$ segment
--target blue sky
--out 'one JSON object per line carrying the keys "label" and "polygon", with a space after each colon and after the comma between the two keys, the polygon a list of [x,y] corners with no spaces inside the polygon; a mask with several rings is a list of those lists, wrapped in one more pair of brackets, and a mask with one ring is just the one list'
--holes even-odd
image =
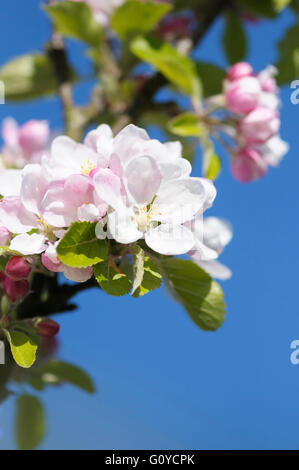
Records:
{"label": "blue sky", "polygon": [[[291,104],[289,86],[282,89],[282,137],[291,144],[291,150],[279,168],[271,170],[264,179],[249,185],[242,185],[231,179],[227,162],[217,183],[218,197],[211,214],[230,219],[234,227],[234,239],[221,258],[233,271],[233,278],[223,284],[227,303],[227,320],[221,329],[214,333],[204,333],[196,327],[181,308],[161,289],[140,300],[130,298],[114,299],[96,290],[78,296],[79,311],[59,317],[62,329],[59,358],[78,364],[92,375],[98,392],[91,397],[67,385],[49,390],[41,395],[47,410],[48,433],[41,448],[133,449],[299,449],[298,419],[299,367],[290,363],[290,342],[299,338],[298,277],[298,258],[299,220],[297,216],[299,190],[298,127],[299,107]],[[3,0],[2,10],[0,64],[16,55],[39,49],[49,36],[49,25],[44,13],[40,11],[35,0]],[[276,60],[275,43],[294,20],[290,13],[285,13],[273,23],[264,22],[249,27],[250,45],[249,60],[257,70]],[[20,122],[33,118],[49,120],[53,129],[61,127],[60,105],[57,100],[51,99],[25,104],[0,106],[0,119],[12,115]],[[197,56],[203,60],[213,60],[220,65],[226,65],[218,40],[223,25],[219,21],[202,44]],[[8,400],[0,410],[1,449],[14,448],[14,400]],[[88,77],[89,69],[86,58],[76,58],[84,49],[72,42],[71,57]],[[76,95],[81,102],[88,96],[89,86],[88,82],[76,89]],[[199,160],[194,169],[194,174],[200,174]]]}

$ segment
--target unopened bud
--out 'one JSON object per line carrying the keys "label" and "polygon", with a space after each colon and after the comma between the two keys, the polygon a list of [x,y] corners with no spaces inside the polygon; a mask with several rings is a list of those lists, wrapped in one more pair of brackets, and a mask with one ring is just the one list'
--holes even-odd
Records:
{"label": "unopened bud", "polygon": [[25,279],[29,276],[30,273],[32,268],[31,265],[25,258],[17,256],[13,256],[15,257],[10,258],[6,266],[5,270],[5,274],[11,279],[15,281],[19,281]]}
{"label": "unopened bud", "polygon": [[26,280],[15,281],[7,277],[4,282],[4,288],[5,294],[9,297],[12,302],[16,302],[25,298],[28,293],[30,288],[29,284],[30,283]]}

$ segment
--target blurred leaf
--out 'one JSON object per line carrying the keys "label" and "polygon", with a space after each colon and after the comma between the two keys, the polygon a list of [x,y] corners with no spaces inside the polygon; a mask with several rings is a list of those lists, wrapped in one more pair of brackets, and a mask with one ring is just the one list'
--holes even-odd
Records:
{"label": "blurred leaf", "polygon": [[19,449],[24,450],[32,450],[38,447],[44,437],[46,428],[45,416],[43,406],[39,399],[35,396],[24,394],[19,397],[17,401],[16,430],[17,444]]}
{"label": "blurred leaf", "polygon": [[203,95],[204,97],[208,97],[214,95],[222,93],[223,86],[223,82],[226,76],[226,71],[215,65],[210,63],[200,62],[197,65],[197,69],[202,83]]}
{"label": "blurred leaf", "polygon": [[112,264],[111,259],[102,263],[98,264],[94,266],[94,274],[97,281],[101,288],[108,294],[114,296],[121,296],[125,295],[129,293],[132,287],[132,282],[127,275],[121,272],[119,268]]}
{"label": "blurred leaf", "polygon": [[0,80],[5,84],[5,99],[8,101],[14,101],[27,100],[47,95],[56,93],[57,89],[57,82],[55,72],[49,59],[46,55],[40,54],[30,54],[26,55],[20,56],[7,63],[0,68]]}
{"label": "blurred leaf", "polygon": [[194,114],[188,112],[181,114],[170,121],[168,127],[171,132],[177,135],[185,137],[192,136],[197,137],[201,135],[203,129],[199,122],[199,118]]}
{"label": "blurred leaf", "polygon": [[273,0],[275,10],[279,12],[288,6],[289,6],[292,0]]}
{"label": "blurred leaf", "polygon": [[168,257],[159,257],[159,263],[163,276],[167,282],[169,288],[173,295],[182,305],[195,323],[202,329],[207,331],[216,330],[221,326],[225,318],[225,306],[223,294],[220,286],[204,271],[197,265],[191,261],[178,258]]}
{"label": "blurred leaf", "polygon": [[54,24],[56,30],[62,35],[80,40],[94,47],[98,47],[102,39],[102,28],[95,18],[94,14],[88,5],[82,2],[64,1],[63,2],[43,7],[50,16]]}
{"label": "blurred leaf", "polygon": [[19,366],[23,368],[30,368],[34,363],[36,359],[37,344],[32,338],[28,336],[23,332],[15,330],[5,330],[5,333],[9,342],[12,354],[14,359]]}
{"label": "blurred leaf", "polygon": [[162,276],[158,267],[148,256],[144,256],[144,263],[143,267],[144,271],[142,280],[139,286],[134,293],[133,297],[137,298],[142,296],[146,294],[150,291],[154,290],[160,287],[162,280]]}
{"label": "blurred leaf", "polygon": [[62,361],[56,360],[52,360],[44,366],[41,372],[42,375],[49,374],[55,376],[59,381],[63,382],[67,382],[89,393],[94,393],[95,389],[93,382],[89,375],[84,371],[80,368],[76,366]]}
{"label": "blurred leaf", "polygon": [[225,26],[222,40],[225,54],[229,63],[232,64],[242,61],[246,57],[247,51],[247,45],[246,34],[244,30],[243,26],[240,20],[235,13],[227,13],[225,17]]}
{"label": "blurred leaf", "polygon": [[140,36],[131,41],[131,49],[134,54],[142,60],[151,64],[166,77],[169,81],[177,86],[182,92],[187,94],[200,100],[201,94],[201,84],[197,74],[196,67],[192,60],[176,51],[171,45],[166,42],[161,42]]}
{"label": "blurred leaf", "polygon": [[275,4],[274,1],[276,0],[239,0],[239,2],[243,5],[244,9],[248,10],[250,12],[259,16],[263,16],[269,18],[273,18],[276,16],[277,12],[275,8]]}
{"label": "blurred leaf", "polygon": [[212,141],[208,139],[205,139],[203,146],[203,176],[211,180],[215,180],[218,176],[221,170],[221,161],[217,154],[215,153],[214,146]]}
{"label": "blurred leaf", "polygon": [[111,21],[111,27],[118,33],[120,37],[124,39],[136,33],[144,33],[148,32],[162,19],[165,14],[171,10],[172,6],[169,4],[158,3],[151,1],[146,1],[142,3],[138,0],[130,0],[119,7],[114,14]]}
{"label": "blurred leaf", "polygon": [[95,233],[96,223],[84,222],[74,222],[60,242],[57,248],[57,253],[60,261],[69,266],[75,268],[87,268],[103,261],[108,257],[108,248],[107,241],[98,239]]}
{"label": "blurred leaf", "polygon": [[287,84],[299,76],[299,22],[288,29],[285,35],[278,44],[279,58],[278,62],[276,66],[278,70],[278,74],[277,81],[279,85]]}

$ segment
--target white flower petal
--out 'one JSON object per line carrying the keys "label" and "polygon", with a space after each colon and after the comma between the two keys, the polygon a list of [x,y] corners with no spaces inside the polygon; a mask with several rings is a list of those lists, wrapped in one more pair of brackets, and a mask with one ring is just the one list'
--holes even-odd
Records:
{"label": "white flower petal", "polygon": [[222,280],[226,280],[232,277],[232,273],[230,269],[224,265],[215,260],[210,260],[212,261],[202,261],[196,262],[199,266],[207,272],[211,277]]}
{"label": "white flower petal", "polygon": [[193,233],[186,227],[182,225],[173,226],[168,224],[162,224],[157,227],[149,231],[145,235],[145,240],[148,246],[153,250],[161,254],[166,255],[178,255],[186,253],[194,246],[195,239]]}
{"label": "white flower petal", "polygon": [[10,244],[10,249],[18,252],[24,255],[29,255],[40,254],[46,250],[47,246],[45,242],[46,240],[44,236],[39,234],[30,234],[32,235],[26,234],[17,235],[17,236],[13,238]]}
{"label": "white flower petal", "polygon": [[22,170],[12,169],[7,169],[9,170],[4,170],[0,172],[0,194],[4,197],[15,196],[19,196],[20,194],[22,179]]}

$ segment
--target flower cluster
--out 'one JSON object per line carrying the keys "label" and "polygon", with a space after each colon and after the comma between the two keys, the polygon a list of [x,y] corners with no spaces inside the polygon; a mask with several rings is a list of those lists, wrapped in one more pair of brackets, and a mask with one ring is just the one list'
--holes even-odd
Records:
{"label": "flower cluster", "polygon": [[[51,272],[63,272],[68,279],[79,282],[85,282],[93,276],[93,267],[72,267],[61,260],[57,252],[58,245],[74,222],[96,223],[96,236],[100,239],[107,238],[111,244],[126,248],[143,239],[149,249],[161,255],[174,255],[189,254],[193,260],[202,265],[210,273],[215,267],[215,260],[231,237],[231,229],[224,222],[214,218],[202,219],[204,211],[212,205],[216,194],[214,184],[205,178],[191,177],[191,164],[182,157],[182,149],[179,142],[161,143],[150,138],[144,130],[131,124],[114,137],[109,126],[104,124],[87,134],[83,144],[77,143],[68,137],[61,136],[54,139],[50,152],[43,155],[40,163],[30,163],[15,173],[16,184],[13,191],[0,181],[0,194],[5,197],[0,202],[0,234],[2,250],[10,256],[5,273],[5,284],[21,282],[24,287],[31,269],[44,269]],[[25,295],[25,289],[17,296],[4,284],[5,292],[12,301],[18,300]],[[14,262],[22,274],[13,277],[11,266]],[[226,278],[229,272],[215,272],[215,277]],[[11,170],[4,170],[4,175]]]}
{"label": "flower cluster", "polygon": [[237,63],[229,69],[224,85],[225,106],[233,115],[232,123],[229,128],[229,134],[235,139],[237,147],[232,156],[232,173],[237,180],[244,182],[251,181],[265,175],[269,165],[276,166],[288,151],[289,147],[287,143],[281,140],[279,134],[280,124],[278,88],[275,79],[276,69],[271,65],[257,75],[248,63]]}

